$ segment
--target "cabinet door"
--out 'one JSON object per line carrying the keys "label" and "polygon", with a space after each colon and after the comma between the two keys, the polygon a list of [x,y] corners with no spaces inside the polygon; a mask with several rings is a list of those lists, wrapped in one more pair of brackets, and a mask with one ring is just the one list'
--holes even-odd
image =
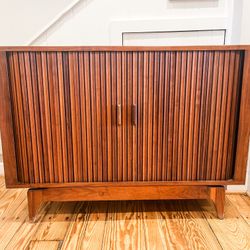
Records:
{"label": "cabinet door", "polygon": [[133,63],[134,72],[138,73],[137,80],[133,83],[133,87],[137,85],[138,122],[137,127],[137,158],[138,180],[151,181],[160,180],[171,181],[202,180],[224,180],[233,178],[233,171],[237,132],[237,122],[239,113],[243,54],[239,51],[204,51],[174,52],[140,52]]}
{"label": "cabinet door", "polygon": [[107,52],[87,52],[9,52],[7,56],[10,79],[11,96],[15,138],[16,154],[18,169],[18,182],[23,183],[52,183],[112,181],[117,180],[117,130],[116,109],[117,105],[116,68],[116,60],[115,53]]}

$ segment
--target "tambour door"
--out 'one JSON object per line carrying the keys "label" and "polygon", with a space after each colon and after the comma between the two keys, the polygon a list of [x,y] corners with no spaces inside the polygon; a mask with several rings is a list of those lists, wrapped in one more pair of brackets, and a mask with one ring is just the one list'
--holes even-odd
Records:
{"label": "tambour door", "polygon": [[18,175],[18,182],[23,183],[54,183],[110,181],[117,180],[117,118],[116,64],[116,53],[106,52],[7,52],[7,59],[8,69],[10,80],[10,94],[12,106]]}
{"label": "tambour door", "polygon": [[[241,150],[247,143],[247,103],[246,97],[242,90],[242,86],[248,91],[247,80],[249,68],[249,54],[244,50],[220,48],[210,49],[189,49],[141,48],[108,48],[96,47],[86,48],[69,48],[45,48],[8,50],[0,53],[1,91],[1,104],[4,110],[1,114],[1,127],[7,184],[11,186],[25,184],[61,183],[90,182],[160,181],[231,180],[236,176],[238,181],[243,181],[246,157],[247,153]],[[245,80],[242,81],[244,63]],[[235,171],[236,164],[241,174]],[[240,145],[237,140],[244,141]],[[234,160],[237,156],[239,164]]]}
{"label": "tambour door", "polygon": [[[176,181],[199,180],[227,180],[233,178],[236,145],[237,141],[237,131],[240,101],[243,53],[239,51],[149,51],[137,53],[133,60],[133,77],[138,80],[133,82],[133,95],[137,96],[134,100],[138,109],[138,122],[136,130],[137,136],[137,179],[145,181]],[[137,95],[134,91],[137,85]]]}

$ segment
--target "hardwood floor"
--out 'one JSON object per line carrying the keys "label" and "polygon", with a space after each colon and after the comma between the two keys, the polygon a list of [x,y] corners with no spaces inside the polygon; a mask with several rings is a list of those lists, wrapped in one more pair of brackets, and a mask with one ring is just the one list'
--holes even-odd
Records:
{"label": "hardwood floor", "polygon": [[19,190],[15,189],[6,190],[4,186],[4,179],[0,177],[0,249],[108,249],[206,249],[250,249],[250,197],[238,194],[230,194],[226,196],[225,213],[225,220],[218,220],[213,205],[207,201],[150,201],[94,202],[49,203],[44,205],[34,223],[29,222],[27,208],[26,189]]}

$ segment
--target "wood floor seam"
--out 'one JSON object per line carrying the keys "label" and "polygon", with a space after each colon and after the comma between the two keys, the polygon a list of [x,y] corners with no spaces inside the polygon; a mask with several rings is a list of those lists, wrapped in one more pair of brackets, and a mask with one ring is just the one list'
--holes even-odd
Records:
{"label": "wood floor seam", "polygon": [[50,249],[54,250],[73,249],[117,249],[121,248],[144,249],[193,249],[199,248],[212,249],[227,249],[236,247],[241,250],[250,248],[250,228],[248,219],[250,212],[250,196],[235,194],[226,195],[225,214],[225,220],[218,220],[212,203],[205,200],[174,201],[138,201],[72,202],[65,203],[55,202],[44,204],[35,222],[30,222],[28,218],[27,203],[25,196],[26,189],[22,191],[14,190],[8,190],[1,184],[5,181],[0,177],[0,191],[7,193],[0,200],[1,204],[5,204],[9,209],[3,208],[0,220],[0,249]]}

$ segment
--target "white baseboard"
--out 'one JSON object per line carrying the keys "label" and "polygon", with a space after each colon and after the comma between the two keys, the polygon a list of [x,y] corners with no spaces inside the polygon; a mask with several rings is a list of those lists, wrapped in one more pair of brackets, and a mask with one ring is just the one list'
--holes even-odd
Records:
{"label": "white baseboard", "polygon": [[0,162],[0,176],[3,176],[4,175],[4,171],[3,162]]}
{"label": "white baseboard", "polygon": [[239,192],[246,193],[247,191],[247,185],[230,185],[232,186],[227,186],[227,191],[231,193],[234,193],[235,191],[235,193]]}

